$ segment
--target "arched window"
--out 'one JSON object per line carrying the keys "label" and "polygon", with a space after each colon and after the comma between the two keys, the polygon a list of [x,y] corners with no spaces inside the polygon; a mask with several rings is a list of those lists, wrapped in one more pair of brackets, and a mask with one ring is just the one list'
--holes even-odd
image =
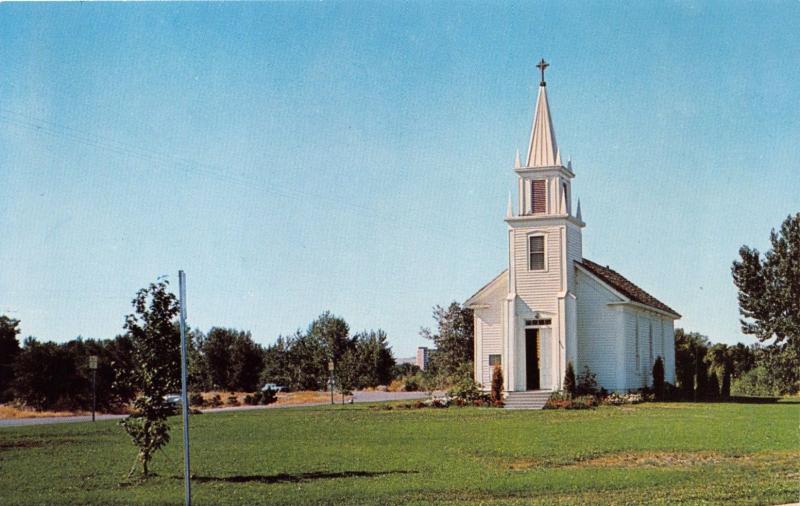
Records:
{"label": "arched window", "polygon": [[564,204],[564,208],[566,212],[566,214],[571,215],[571,211],[569,197],[568,185],[565,181],[562,184],[562,196]]}

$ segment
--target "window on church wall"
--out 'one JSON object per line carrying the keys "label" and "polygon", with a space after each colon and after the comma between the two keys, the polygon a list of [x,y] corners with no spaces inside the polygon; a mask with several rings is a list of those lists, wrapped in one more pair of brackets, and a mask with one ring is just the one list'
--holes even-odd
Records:
{"label": "window on church wall", "polygon": [[545,270],[545,265],[546,261],[545,256],[545,237],[542,235],[533,235],[529,237],[529,270],[534,271],[540,271]]}
{"label": "window on church wall", "polygon": [[499,354],[490,354],[489,357],[489,365],[492,366],[501,365],[501,355]]}
{"label": "window on church wall", "polygon": [[649,323],[649,338],[648,336],[649,344],[649,365],[651,368],[654,362],[653,349],[653,327],[652,320],[650,320]]}
{"label": "window on church wall", "polygon": [[533,214],[546,212],[546,180],[533,180],[531,186],[531,201],[532,205],[531,207]]}
{"label": "window on church wall", "polygon": [[564,209],[566,213],[567,214],[571,214],[571,210],[570,206],[569,197],[568,185],[566,182],[562,183],[562,196],[564,204]]}

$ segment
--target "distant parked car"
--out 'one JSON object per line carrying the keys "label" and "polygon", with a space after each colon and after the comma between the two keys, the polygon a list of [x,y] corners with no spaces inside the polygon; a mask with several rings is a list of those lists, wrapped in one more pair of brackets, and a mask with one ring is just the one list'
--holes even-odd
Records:
{"label": "distant parked car", "polygon": [[262,388],[261,390],[264,391],[271,390],[277,392],[285,391],[288,389],[284,386],[278,385],[274,383],[266,383]]}
{"label": "distant parked car", "polygon": [[177,406],[180,405],[182,398],[180,394],[168,394],[163,397],[164,401],[169,404],[173,406]]}

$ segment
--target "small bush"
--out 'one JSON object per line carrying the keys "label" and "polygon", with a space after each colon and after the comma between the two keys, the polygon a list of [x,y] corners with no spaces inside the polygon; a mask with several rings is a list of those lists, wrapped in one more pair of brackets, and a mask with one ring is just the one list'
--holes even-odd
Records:
{"label": "small bush", "polygon": [[471,376],[462,378],[449,390],[448,395],[453,398],[468,403],[473,403],[475,400],[484,402],[489,400],[489,396],[480,389],[480,385],[473,380]]}
{"label": "small bush", "polygon": [[396,379],[392,380],[388,387],[388,391],[393,392],[397,392],[404,391],[405,389],[405,383],[404,379]]}
{"label": "small bush", "polygon": [[403,381],[404,381],[403,390],[408,392],[413,391],[419,391],[421,387],[421,379],[419,374],[413,374],[415,375],[406,376]]}
{"label": "small bush", "polygon": [[569,394],[569,396],[574,397],[577,392],[577,387],[575,373],[573,365],[570,360],[567,364],[563,385],[563,389],[565,393]]}
{"label": "small bush", "polygon": [[496,406],[498,403],[502,404],[503,400],[503,375],[501,366],[499,364],[494,366],[493,371],[492,378],[491,399]]}
{"label": "small bush", "polygon": [[758,365],[740,376],[739,378],[732,382],[731,390],[733,396],[744,396],[767,397],[780,395],[780,389],[776,384],[774,377],[769,372],[766,367],[762,365]]}
{"label": "small bush", "polygon": [[645,398],[642,393],[634,392],[619,394],[614,392],[604,397],[601,401],[602,404],[616,406],[628,404],[637,404],[643,402]]}
{"label": "small bush", "polygon": [[568,393],[564,392],[554,392],[547,401],[543,409],[592,409],[598,406],[597,399],[593,396],[589,395],[573,397]]}
{"label": "small bush", "polygon": [[655,400],[660,401],[665,400],[665,372],[663,358],[659,355],[654,362],[652,371],[653,379],[653,388],[655,396]]}
{"label": "small bush", "polygon": [[262,405],[268,405],[273,403],[277,401],[277,392],[273,390],[269,389],[268,390],[264,390],[260,392],[260,397],[257,402]]}
{"label": "small bush", "polygon": [[222,406],[222,400],[219,394],[215,394],[208,402],[208,406],[214,408]]}
{"label": "small bush", "polygon": [[590,368],[588,366],[584,366],[584,370],[578,378],[575,394],[579,396],[585,396],[589,395],[594,396],[599,393],[599,389],[595,374],[591,372]]}
{"label": "small bush", "polygon": [[193,406],[202,407],[206,404],[204,399],[201,393],[197,392],[193,392],[189,394],[189,403],[190,407]]}
{"label": "small bush", "polygon": [[238,399],[235,395],[229,395],[226,400],[225,404],[227,405],[225,406],[240,406],[240,403]]}
{"label": "small bush", "polygon": [[243,399],[244,404],[247,405],[256,405],[257,403],[253,394],[247,394]]}

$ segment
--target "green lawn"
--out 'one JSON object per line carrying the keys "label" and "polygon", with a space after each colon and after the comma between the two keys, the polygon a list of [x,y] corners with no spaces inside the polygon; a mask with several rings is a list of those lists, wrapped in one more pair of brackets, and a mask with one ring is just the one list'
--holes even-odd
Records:
{"label": "green lawn", "polygon": [[[590,411],[511,411],[477,408],[387,410],[365,405],[262,410],[191,417],[193,489],[196,504],[391,504],[458,503],[579,504],[674,503],[775,504],[797,501],[800,481],[799,404],[686,404],[648,404],[631,407],[604,407]],[[180,419],[172,418],[173,442],[154,462],[155,477],[143,483],[127,484],[123,480],[133,461],[135,451],[115,421],[0,429],[0,502],[4,504],[146,504],[181,503],[183,494]]]}

